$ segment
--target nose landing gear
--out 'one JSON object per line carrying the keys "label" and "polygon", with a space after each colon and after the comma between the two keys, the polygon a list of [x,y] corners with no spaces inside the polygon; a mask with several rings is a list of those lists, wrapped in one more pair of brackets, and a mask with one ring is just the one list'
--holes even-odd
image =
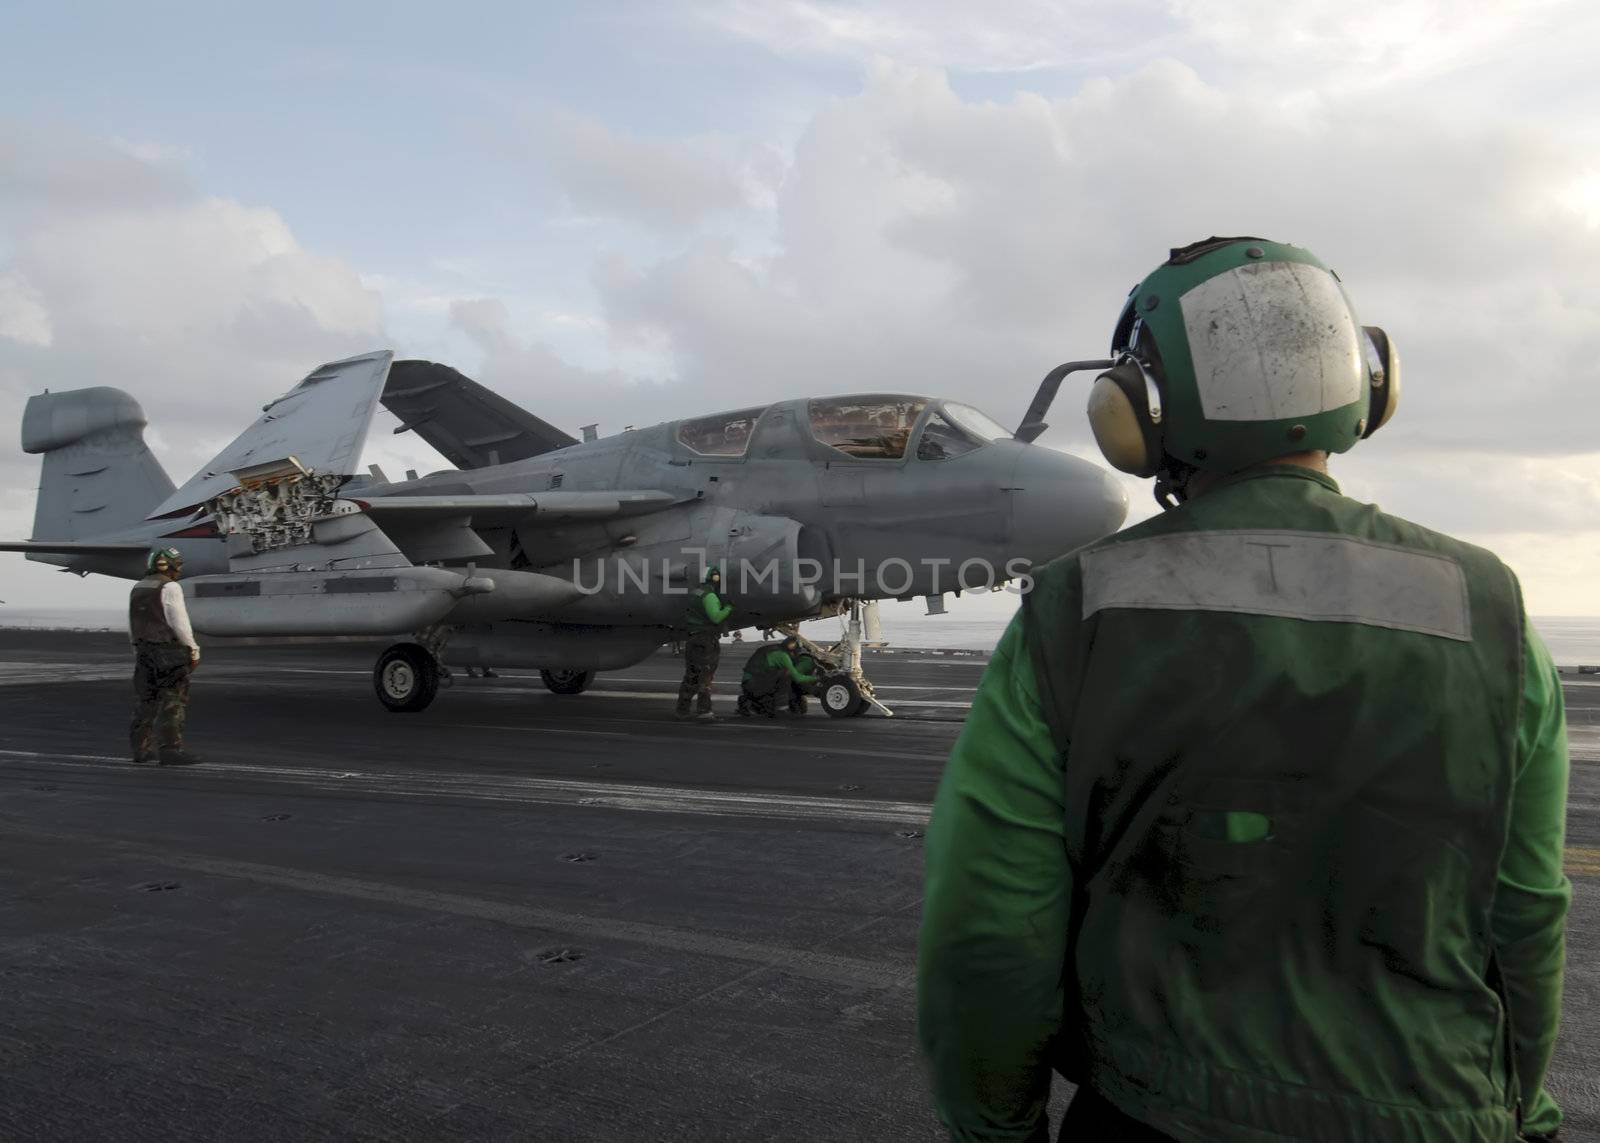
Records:
{"label": "nose landing gear", "polygon": [[848,601],[848,617],[842,639],[828,647],[820,646],[799,633],[797,624],[781,626],[778,630],[795,636],[824,672],[818,691],[823,709],[832,717],[843,718],[860,716],[870,707],[891,718],[894,713],[875,697],[871,682],[865,676],[861,663],[862,656],[864,603],[860,599]]}
{"label": "nose landing gear", "polygon": [[866,706],[866,700],[855,680],[848,674],[841,673],[824,678],[821,688],[821,705],[829,716],[840,718],[853,717],[862,713]]}

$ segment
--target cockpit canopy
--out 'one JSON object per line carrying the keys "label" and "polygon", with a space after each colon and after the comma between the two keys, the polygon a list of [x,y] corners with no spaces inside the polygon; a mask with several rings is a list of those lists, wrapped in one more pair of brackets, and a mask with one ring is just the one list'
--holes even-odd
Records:
{"label": "cockpit canopy", "polygon": [[[1013,434],[977,409],[959,403],[908,395],[869,394],[810,399],[806,404],[806,419],[812,438],[841,456],[857,460],[904,460],[910,452],[919,460],[937,461],[958,457]],[[694,455],[711,458],[734,459],[746,456],[767,405],[697,417],[677,424],[675,440]]]}
{"label": "cockpit canopy", "polygon": [[913,427],[928,402],[925,398],[893,396],[846,396],[809,400],[808,405],[810,429],[816,440],[848,456],[858,459],[900,459],[904,457]]}
{"label": "cockpit canopy", "polygon": [[706,416],[682,422],[678,426],[676,436],[679,443],[698,455],[714,457],[741,457],[746,453],[758,418],[765,410],[765,405],[752,408]]}
{"label": "cockpit canopy", "polygon": [[914,453],[919,460],[940,460],[954,458],[1012,434],[977,409],[953,402],[939,402],[919,397],[871,395],[815,399],[808,402],[810,428],[817,441],[856,459],[904,459],[919,417],[932,405],[921,428]]}

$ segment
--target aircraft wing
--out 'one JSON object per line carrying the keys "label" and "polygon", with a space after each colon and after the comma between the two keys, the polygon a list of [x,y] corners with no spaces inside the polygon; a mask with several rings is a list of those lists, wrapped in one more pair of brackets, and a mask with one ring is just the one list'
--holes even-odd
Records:
{"label": "aircraft wing", "polygon": [[320,366],[283,396],[267,404],[260,418],[150,513],[149,519],[181,515],[238,485],[233,472],[293,456],[305,469],[321,474],[351,475],[357,472],[362,447],[392,361],[392,351],[377,351]]}
{"label": "aircraft wing", "polygon": [[543,526],[555,527],[577,521],[595,521],[659,512],[679,502],[673,494],[659,491],[611,491],[607,490],[511,494],[349,497],[344,502],[355,505],[413,563],[482,558],[494,552],[479,531],[513,527],[523,532]]}
{"label": "aircraft wing", "polygon": [[474,469],[529,458],[578,443],[576,439],[446,365],[408,359],[394,363],[382,396],[383,405],[403,422],[396,432],[413,431],[460,469]]}
{"label": "aircraft wing", "polygon": [[652,490],[626,491],[609,490],[477,495],[349,497],[382,526],[386,521],[422,523],[430,519],[447,520],[469,517],[474,524],[483,526],[535,518],[553,523],[574,520],[590,520],[642,515],[664,510],[679,501],[672,493]]}
{"label": "aircraft wing", "polygon": [[129,552],[148,553],[152,545],[151,540],[137,541],[103,542],[61,541],[0,541],[0,551],[72,555],[113,555]]}

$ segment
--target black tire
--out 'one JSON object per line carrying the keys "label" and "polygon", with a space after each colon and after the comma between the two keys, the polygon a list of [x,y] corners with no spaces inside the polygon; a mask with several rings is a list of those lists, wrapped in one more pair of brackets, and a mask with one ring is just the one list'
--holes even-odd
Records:
{"label": "black tire", "polygon": [[830,717],[841,718],[854,717],[866,706],[856,682],[847,674],[836,674],[825,678],[821,683],[820,700],[824,710]]}
{"label": "black tire", "polygon": [[550,670],[540,669],[540,676],[547,689],[556,694],[567,695],[580,694],[589,687],[595,676],[594,671],[564,670]]}
{"label": "black tire", "polygon": [[426,708],[435,698],[441,680],[437,660],[426,649],[415,643],[402,643],[391,646],[380,656],[374,669],[374,687],[380,702],[391,712],[417,712]]}

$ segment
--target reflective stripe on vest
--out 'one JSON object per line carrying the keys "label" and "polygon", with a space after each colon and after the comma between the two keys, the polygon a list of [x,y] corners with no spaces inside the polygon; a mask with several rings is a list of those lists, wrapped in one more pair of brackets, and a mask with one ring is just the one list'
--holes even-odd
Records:
{"label": "reflective stripe on vest", "polygon": [[1183,532],[1120,543],[1083,553],[1083,618],[1112,607],[1235,612],[1319,621],[1351,622],[1471,641],[1471,616],[1464,573],[1451,557],[1350,537],[1273,529]]}

